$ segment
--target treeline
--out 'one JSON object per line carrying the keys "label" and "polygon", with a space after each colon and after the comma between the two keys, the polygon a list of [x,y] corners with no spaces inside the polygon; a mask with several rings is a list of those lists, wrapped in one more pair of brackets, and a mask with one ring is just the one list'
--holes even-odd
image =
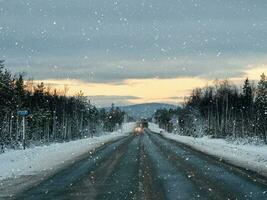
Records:
{"label": "treeline", "polygon": [[46,143],[56,141],[67,141],[79,138],[90,137],[102,131],[107,131],[112,132],[121,125],[124,119],[124,113],[113,105],[110,110],[99,110],[86,99],[81,92],[75,96],[68,97],[65,92],[61,92],[54,89],[53,91],[42,83],[35,85],[30,81],[24,81],[23,76],[22,75],[14,76],[8,70],[4,68],[4,61],[0,61],[0,143],[2,152],[6,148],[17,148],[21,146],[22,138],[22,117],[17,114],[18,111],[23,110],[29,111],[29,114],[26,118],[26,123],[27,131],[26,137],[28,145],[32,143]]}
{"label": "treeline", "polygon": [[190,97],[186,99],[184,105],[176,110],[158,110],[155,115],[155,119],[159,125],[169,131],[179,132],[180,134],[194,136],[210,135],[219,138],[231,137],[250,138],[257,138],[263,140],[266,144],[267,142],[267,78],[263,73],[260,80],[256,86],[247,79],[245,80],[242,88],[239,88],[228,81],[217,81],[214,86],[202,88],[198,88],[192,91]]}

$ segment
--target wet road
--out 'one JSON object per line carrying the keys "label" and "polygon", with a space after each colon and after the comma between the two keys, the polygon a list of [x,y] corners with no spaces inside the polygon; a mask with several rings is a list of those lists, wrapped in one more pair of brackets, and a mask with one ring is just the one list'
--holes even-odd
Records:
{"label": "wet road", "polygon": [[123,199],[220,199],[267,199],[267,189],[266,180],[257,179],[245,171],[236,168],[193,150],[181,144],[165,139],[158,134],[147,131],[144,135],[136,136],[132,135],[128,137],[106,145],[88,155],[88,157],[63,170],[47,180],[17,196],[16,199],[88,199],[110,200]]}

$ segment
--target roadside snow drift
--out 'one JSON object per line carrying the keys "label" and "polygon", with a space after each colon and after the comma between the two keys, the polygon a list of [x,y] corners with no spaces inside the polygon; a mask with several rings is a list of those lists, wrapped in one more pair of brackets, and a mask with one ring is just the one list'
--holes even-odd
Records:
{"label": "roadside snow drift", "polygon": [[134,123],[128,123],[123,125],[122,129],[110,134],[106,134],[99,137],[90,138],[67,142],[65,143],[58,143],[52,144],[48,146],[40,146],[23,150],[12,150],[5,152],[7,153],[0,154],[0,181],[8,178],[16,178],[23,175],[32,175],[41,173],[44,171],[56,169],[66,162],[71,161],[80,156],[102,145],[107,142],[118,139],[126,135],[134,129]]}
{"label": "roadside snow drift", "polygon": [[239,167],[241,167],[258,173],[266,177],[267,177],[267,146],[245,145],[239,145],[230,143],[223,139],[213,139],[206,137],[200,138],[196,138],[169,133],[165,132],[156,125],[151,123],[149,127],[152,131],[160,133],[165,137],[171,139],[189,146],[197,150],[209,155],[217,157],[226,161],[227,162]]}

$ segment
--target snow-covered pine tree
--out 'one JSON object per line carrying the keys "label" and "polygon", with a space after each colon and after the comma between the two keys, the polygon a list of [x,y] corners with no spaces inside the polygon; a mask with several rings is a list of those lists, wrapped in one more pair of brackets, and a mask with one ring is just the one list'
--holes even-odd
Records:
{"label": "snow-covered pine tree", "polygon": [[261,135],[267,145],[267,137],[266,139],[267,131],[267,78],[264,73],[263,73],[259,82],[258,83],[257,92],[256,103],[255,101],[256,107],[257,121],[256,125],[260,135]]}

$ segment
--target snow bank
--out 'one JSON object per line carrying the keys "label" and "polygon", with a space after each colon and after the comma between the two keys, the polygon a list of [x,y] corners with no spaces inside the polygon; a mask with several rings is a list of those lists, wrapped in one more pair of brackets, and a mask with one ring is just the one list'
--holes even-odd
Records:
{"label": "snow bank", "polygon": [[98,147],[109,141],[113,140],[118,139],[124,136],[129,132],[131,132],[134,126],[134,123],[127,123],[122,126],[122,129],[115,132],[97,137],[84,139],[63,143],[58,143],[52,144],[48,146],[40,146],[23,150],[12,150],[5,152],[7,153],[0,154],[0,180],[11,178],[16,178],[23,175],[32,175],[40,173],[44,171],[51,170],[55,169],[67,162],[71,161],[93,149]]}
{"label": "snow bank", "polygon": [[128,132],[133,132],[136,125],[136,122],[128,122],[130,123],[125,123],[122,125],[121,132],[130,133]]}
{"label": "snow bank", "polygon": [[162,131],[164,130],[160,128],[159,127],[158,125],[153,123],[149,123],[149,129],[154,132],[159,133]]}
{"label": "snow bank", "polygon": [[267,146],[259,146],[246,144],[246,145],[230,143],[223,139],[213,139],[206,137],[200,138],[196,138],[169,133],[166,133],[155,124],[150,124],[150,129],[155,132],[161,132],[164,137],[174,140],[187,145],[206,154],[214,156],[224,160],[229,163],[258,173],[266,177],[267,177]]}

